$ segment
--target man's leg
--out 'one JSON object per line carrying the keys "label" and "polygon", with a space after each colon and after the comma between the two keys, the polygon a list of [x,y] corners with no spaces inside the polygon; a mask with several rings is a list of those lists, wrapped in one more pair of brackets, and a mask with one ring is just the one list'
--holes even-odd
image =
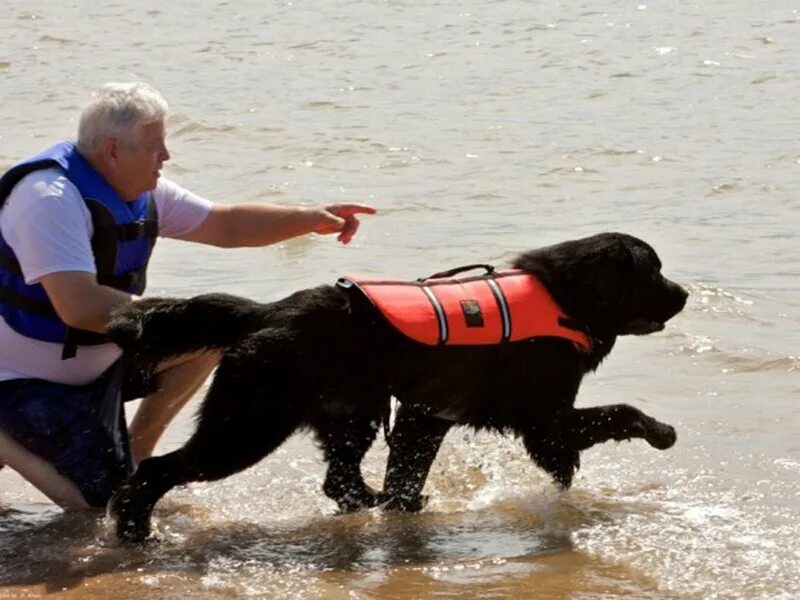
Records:
{"label": "man's leg", "polygon": [[79,488],[69,479],[58,473],[54,466],[43,459],[27,450],[0,429],[0,463],[4,463],[16,471],[54,502],[65,509],[85,509],[89,506]]}
{"label": "man's leg", "polygon": [[197,391],[218,363],[222,353],[214,349],[202,352],[179,356],[164,362],[156,369],[156,390],[142,400],[129,429],[131,448],[134,464],[138,465],[141,460],[150,456],[157,442],[169,424],[179,411]]}
{"label": "man's leg", "polygon": [[[136,463],[149,456],[159,438],[171,420],[199,388],[219,361],[220,354],[217,350],[178,357],[158,366],[156,378],[157,391],[143,399],[130,428],[131,450]],[[26,449],[9,435],[0,429],[0,465],[5,464],[16,471],[54,502],[65,509],[86,509],[90,506],[77,484],[60,473],[53,464]]]}

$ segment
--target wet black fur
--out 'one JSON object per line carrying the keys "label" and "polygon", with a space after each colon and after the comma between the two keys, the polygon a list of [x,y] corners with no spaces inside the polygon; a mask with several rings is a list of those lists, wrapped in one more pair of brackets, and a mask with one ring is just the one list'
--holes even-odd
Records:
{"label": "wet black fur", "polygon": [[[577,410],[573,405],[583,376],[596,369],[611,350],[618,335],[652,333],[683,308],[687,295],[684,289],[660,275],[660,261],[650,246],[625,234],[605,233],[520,254],[512,265],[538,275],[565,312],[588,328],[595,340],[591,353],[584,353],[567,340],[546,338],[494,346],[430,347],[411,341],[395,331],[357,291],[327,285],[301,291],[277,302],[264,304],[226,294],[209,294],[188,299],[150,298],[121,309],[113,318],[108,332],[133,361],[144,365],[202,348],[223,348],[224,355],[197,417],[197,428],[184,447],[165,455],[145,460],[110,502],[120,538],[135,542],[148,536],[150,516],[155,503],[174,486],[193,481],[221,479],[252,465],[277,448],[298,427],[314,430],[329,466],[323,488],[344,512],[380,504],[389,509],[416,511],[423,506],[422,488],[444,435],[454,423],[519,435],[532,460],[564,488],[570,487],[581,451],[603,441],[643,438],[655,448],[666,449],[675,443],[675,430],[625,403]],[[359,464],[387,417],[391,395],[401,403],[389,439],[390,453],[382,492],[375,492],[364,483]]]}

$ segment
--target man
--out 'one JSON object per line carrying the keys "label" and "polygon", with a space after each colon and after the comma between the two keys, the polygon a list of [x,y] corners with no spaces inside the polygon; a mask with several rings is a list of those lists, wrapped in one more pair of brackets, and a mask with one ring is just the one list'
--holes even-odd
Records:
{"label": "man", "polygon": [[[307,233],[338,234],[337,240],[347,245],[359,227],[358,213],[375,214],[371,206],[351,204],[306,208],[256,204],[221,205],[199,197],[160,176],[163,163],[171,158],[165,144],[166,103],[157,91],[143,83],[109,84],[97,90],[81,114],[77,143],[63,142],[9,170],[0,181],[0,466],[7,464],[59,505],[67,509],[104,506],[116,486],[128,475],[133,464],[148,456],[168,424],[204,381],[218,361],[218,354],[209,352],[183,357],[156,366],[151,378],[125,371],[120,362],[120,350],[102,334],[115,307],[137,300],[144,289],[146,269],[156,235],[223,247],[263,246]],[[127,434],[121,400],[142,396],[146,393]]]}

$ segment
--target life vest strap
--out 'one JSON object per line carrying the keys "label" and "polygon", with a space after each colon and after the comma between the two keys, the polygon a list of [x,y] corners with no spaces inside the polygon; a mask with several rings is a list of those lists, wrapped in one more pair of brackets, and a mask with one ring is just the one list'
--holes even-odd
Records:
{"label": "life vest strap", "polygon": [[20,264],[14,256],[5,254],[0,252],[0,267],[17,275],[22,275]]}
{"label": "life vest strap", "polygon": [[76,355],[78,346],[83,346],[98,345],[110,342],[110,338],[106,335],[97,332],[67,327],[61,355],[62,360],[66,360],[72,358]]}
{"label": "life vest strap", "polygon": [[[49,302],[44,302],[25,297],[8,289],[0,288],[0,301],[19,307],[36,316],[58,319],[58,314]],[[78,345],[95,345],[107,343],[111,340],[105,335],[95,332],[67,327],[62,354],[62,359],[67,359],[75,356]]]}
{"label": "life vest strap", "polygon": [[492,275],[495,271],[495,267],[492,265],[481,263],[476,263],[451,269],[434,274],[428,277],[417,279],[417,282],[425,282],[432,279],[436,279],[449,278],[457,274],[478,268],[482,268],[486,270],[486,275]]}
{"label": "life vest strap", "polygon": [[97,282],[101,285],[111,287],[120,290],[127,290],[139,285],[140,281],[144,277],[146,272],[144,268],[138,270],[129,272],[123,275],[118,276],[110,275],[106,275],[102,276],[98,273]]}
{"label": "life vest strap", "polygon": [[59,163],[53,159],[41,159],[43,160],[33,161],[6,172],[0,179],[0,208],[3,206],[8,196],[19,181],[32,172],[46,168],[59,166]]}
{"label": "life vest strap", "polygon": [[[146,267],[158,234],[158,217],[156,203],[151,193],[147,199],[146,218],[129,224],[118,225],[111,214],[101,203],[87,199],[86,203],[91,213],[94,226],[94,234],[91,242],[97,268],[97,279],[99,284],[138,294],[146,288]],[[145,236],[149,241],[146,258],[142,268],[115,276],[118,247],[118,243],[137,240]]]}
{"label": "life vest strap", "polygon": [[49,302],[44,302],[26,297],[9,289],[0,287],[0,301],[23,309],[34,315],[50,318],[58,318],[57,313]]}
{"label": "life vest strap", "polygon": [[156,220],[147,219],[123,225],[115,226],[117,238],[120,242],[132,241],[140,238],[144,236],[151,237],[156,237],[158,233],[158,224]]}

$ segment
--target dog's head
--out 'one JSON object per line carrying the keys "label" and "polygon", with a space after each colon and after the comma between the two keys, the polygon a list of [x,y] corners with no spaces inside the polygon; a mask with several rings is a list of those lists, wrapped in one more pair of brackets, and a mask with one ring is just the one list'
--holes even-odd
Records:
{"label": "dog's head", "polygon": [[514,263],[514,267],[523,269],[538,276],[565,312],[571,317],[585,324],[593,333],[601,335],[642,335],[662,330],[667,321],[681,311],[689,294],[680,286],[661,275],[661,262],[654,250],[646,243],[630,235],[617,233],[602,233],[589,237],[557,244],[520,255]]}

